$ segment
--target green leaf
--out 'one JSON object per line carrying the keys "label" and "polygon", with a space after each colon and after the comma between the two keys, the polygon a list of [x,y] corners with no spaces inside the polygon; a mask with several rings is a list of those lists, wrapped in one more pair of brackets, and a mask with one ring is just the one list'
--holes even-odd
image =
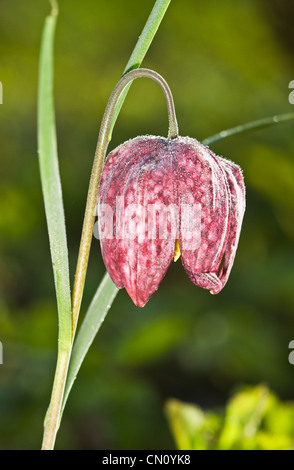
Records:
{"label": "green leaf", "polygon": [[181,402],[173,399],[168,400],[166,404],[166,413],[176,445],[181,450],[210,450],[214,449],[221,450],[289,450],[294,448],[294,427],[293,423],[294,407],[292,403],[280,401],[273,392],[263,385],[244,387],[230,400],[225,410],[220,410],[216,413],[205,411],[194,405]]}
{"label": "green leaf", "polygon": [[58,13],[57,2],[51,1],[52,8],[51,15],[46,18],[42,38],[40,60],[38,96],[38,147],[41,182],[44,200],[55,286],[58,310],[59,324],[58,355],[50,403],[45,419],[42,449],[53,449],[59,421],[66,375],[71,348],[72,332],[71,298],[70,291],[69,266],[62,192],[59,170],[53,95],[53,51],[56,22]]}
{"label": "green leaf", "polygon": [[203,412],[200,408],[194,405],[182,402],[174,399],[171,399],[167,401],[165,409],[169,424],[175,440],[177,448],[180,450],[208,450],[212,447],[212,442],[220,426],[221,420],[216,414]]}
{"label": "green leaf", "polygon": [[70,343],[71,339],[71,304],[69,270],[68,253],[63,203],[58,160],[54,109],[53,94],[53,53],[54,37],[57,15],[56,4],[54,4],[51,15],[46,18],[41,45],[39,76],[38,109],[38,149],[40,172],[48,230],[58,309],[59,319],[59,346],[63,347]]}
{"label": "green leaf", "polygon": [[242,133],[260,128],[264,128],[267,127],[294,119],[294,113],[286,113],[269,117],[254,121],[244,124],[236,126],[232,128],[224,130],[218,133],[203,140],[202,143],[205,145],[210,145],[214,143],[229,137]]}
{"label": "green leaf", "polygon": [[85,357],[103,322],[106,315],[112,304],[112,303],[116,296],[118,289],[112,281],[107,273],[106,273],[95,295],[84,319],[77,335],[72,352],[63,402],[63,409],[64,407],[78,372]]}
{"label": "green leaf", "polygon": [[262,419],[263,418],[271,399],[271,395],[268,389],[265,386],[261,385],[253,388],[248,387],[236,394],[228,404],[226,414],[225,421],[219,441],[219,449],[227,449],[247,447],[245,442],[254,440]]}

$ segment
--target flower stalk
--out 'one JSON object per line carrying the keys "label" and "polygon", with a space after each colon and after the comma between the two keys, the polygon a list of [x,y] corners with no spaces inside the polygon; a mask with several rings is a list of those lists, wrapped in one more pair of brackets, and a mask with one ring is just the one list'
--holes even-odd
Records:
{"label": "flower stalk", "polygon": [[82,233],[75,278],[72,303],[73,307],[72,321],[73,337],[74,337],[78,319],[82,298],[93,232],[95,213],[97,202],[99,181],[109,141],[109,134],[111,127],[113,117],[117,104],[122,93],[126,86],[134,80],[138,78],[145,77],[155,80],[161,87],[165,96],[167,105],[169,125],[168,139],[175,139],[178,135],[178,127],[173,99],[171,92],[165,80],[157,73],[149,69],[141,68],[130,71],[124,75],[117,84],[112,93],[107,104],[101,125],[94,159],[89,188]]}

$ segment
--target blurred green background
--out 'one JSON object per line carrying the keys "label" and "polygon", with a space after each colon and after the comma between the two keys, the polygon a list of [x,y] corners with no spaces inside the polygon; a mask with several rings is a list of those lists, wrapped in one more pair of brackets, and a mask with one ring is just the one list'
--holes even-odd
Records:
{"label": "blurred green background", "polygon": [[[83,365],[68,402],[56,445],[58,449],[173,449],[175,445],[164,410],[165,400],[172,398],[213,410],[225,405],[239,385],[265,383],[283,400],[291,401],[294,397],[294,366],[288,363],[288,344],[294,337],[294,148],[293,121],[270,128],[234,137],[212,146],[213,150],[242,166],[247,187],[247,208],[235,263],[227,287],[215,297],[193,285],[179,262],[172,265],[159,289],[144,309],[136,308],[123,290],[119,293]],[[49,402],[56,358],[57,332],[56,304],[37,158],[36,127],[36,105],[40,38],[45,17],[50,9],[48,0],[2,0],[0,20],[0,80],[3,85],[3,103],[0,107],[1,168],[0,173],[0,340],[3,345],[3,363],[0,367],[0,449],[39,449],[41,444],[43,419]],[[173,0],[143,64],[163,75],[173,91],[181,135],[188,135],[201,140],[223,129],[274,114],[294,111],[288,100],[290,81],[294,79],[294,6],[292,0],[205,0]],[[154,0],[83,0],[61,0],[55,47],[55,96],[60,168],[63,186],[72,280],[76,262],[89,178],[100,123],[108,97],[124,68],[153,5]],[[142,134],[167,135],[167,119],[164,98],[158,86],[149,80],[139,80],[133,85],[116,125],[110,149],[129,138]],[[89,303],[104,273],[98,240],[93,241],[83,311]]]}

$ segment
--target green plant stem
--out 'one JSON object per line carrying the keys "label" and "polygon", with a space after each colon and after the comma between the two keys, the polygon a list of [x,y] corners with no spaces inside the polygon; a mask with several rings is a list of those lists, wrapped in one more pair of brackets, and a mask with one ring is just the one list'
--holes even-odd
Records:
{"label": "green plant stem", "polygon": [[61,416],[63,397],[71,351],[71,343],[69,346],[63,349],[61,348],[58,349],[58,354],[56,368],[52,390],[51,399],[49,407],[45,418],[43,439],[42,446],[42,450],[53,450]]}
{"label": "green plant stem", "polygon": [[205,145],[210,145],[214,143],[234,135],[242,133],[260,128],[264,128],[267,127],[294,119],[294,112],[290,113],[286,113],[265,118],[236,126],[232,128],[224,130],[214,135],[203,140],[202,143]]}
{"label": "green plant stem", "polygon": [[158,74],[150,69],[133,69],[122,77],[114,89],[107,104],[100,128],[89,187],[79,253],[78,257],[73,294],[73,309],[72,318],[73,336],[74,336],[81,304],[86,274],[93,231],[95,216],[95,211],[97,202],[99,181],[107,149],[109,141],[108,137],[112,122],[112,118],[118,102],[121,95],[126,86],[136,78],[145,77],[155,80],[161,87],[165,95],[167,104],[169,121],[169,130],[168,137],[171,139],[178,137],[178,128],[172,95],[168,86],[164,79]]}
{"label": "green plant stem", "polygon": [[67,245],[64,213],[58,161],[53,96],[52,92],[53,86],[53,47],[55,30],[58,11],[56,2],[53,1],[51,15],[46,18],[41,45],[38,99],[38,138],[40,174],[45,207],[56,293],[57,300],[59,324],[58,353],[57,362],[51,398],[44,425],[43,449],[53,449],[60,415],[62,399],[71,349],[71,302]]}

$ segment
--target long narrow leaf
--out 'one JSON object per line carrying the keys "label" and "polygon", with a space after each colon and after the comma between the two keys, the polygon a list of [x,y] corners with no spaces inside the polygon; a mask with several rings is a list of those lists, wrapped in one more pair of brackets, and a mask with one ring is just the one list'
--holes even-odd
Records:
{"label": "long narrow leaf", "polygon": [[210,145],[214,143],[234,135],[258,129],[259,128],[263,128],[294,119],[294,113],[286,113],[284,114],[276,115],[236,126],[232,128],[224,130],[210,137],[209,137],[201,142],[205,145]]}
{"label": "long narrow leaf", "polygon": [[63,203],[58,161],[53,94],[53,54],[54,36],[56,23],[57,13],[53,7],[51,15],[46,18],[43,34],[41,46],[39,77],[38,110],[38,149],[41,180],[48,230],[58,309],[59,319],[59,335],[60,341],[69,342],[71,337],[71,304],[69,271],[68,254]]}
{"label": "long narrow leaf", "polygon": [[88,351],[102,324],[106,315],[112,304],[112,303],[116,296],[118,289],[112,281],[107,273],[106,273],[93,299],[82,324],[79,331],[73,348],[67,380],[67,384],[64,395],[63,406],[64,407],[77,374]]}
{"label": "long narrow leaf", "polygon": [[[76,340],[72,355],[65,395],[64,406],[69,394],[74,381],[88,350],[94,339],[118,291],[106,272],[101,284],[98,289],[95,295],[83,322]],[[280,123],[286,121],[294,119],[294,113],[288,113],[251,122],[226,130],[207,138],[202,142],[206,145],[211,144],[236,134]]]}

